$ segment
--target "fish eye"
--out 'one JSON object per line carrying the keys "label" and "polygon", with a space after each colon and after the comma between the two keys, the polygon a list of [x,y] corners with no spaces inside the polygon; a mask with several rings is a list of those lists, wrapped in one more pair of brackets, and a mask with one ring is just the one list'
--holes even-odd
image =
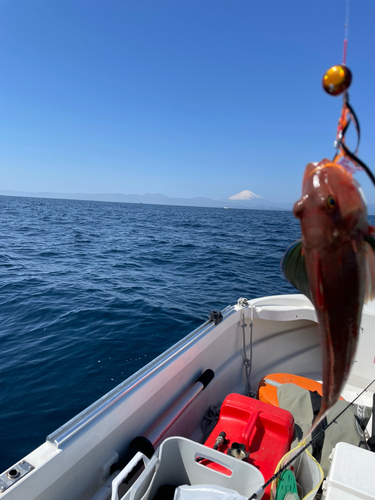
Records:
{"label": "fish eye", "polygon": [[336,205],[336,201],[332,195],[329,195],[327,198],[326,203],[327,201],[327,205],[329,209],[333,209]]}

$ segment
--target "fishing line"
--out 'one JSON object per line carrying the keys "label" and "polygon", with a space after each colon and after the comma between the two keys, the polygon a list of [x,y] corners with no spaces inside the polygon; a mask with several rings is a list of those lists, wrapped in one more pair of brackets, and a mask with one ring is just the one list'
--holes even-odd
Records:
{"label": "fishing line", "polygon": [[[343,94],[343,104],[337,129],[336,140],[334,144],[336,151],[333,161],[340,164],[353,173],[358,169],[363,169],[367,174],[375,187],[375,176],[367,165],[357,156],[360,139],[360,128],[358,119],[353,108],[349,103],[349,98],[348,89],[352,81],[352,74],[350,70],[346,65],[347,55],[349,20],[349,0],[346,0],[346,9],[344,31],[343,54],[343,61],[341,65],[336,65],[330,68],[324,75],[322,84],[325,91],[329,94],[335,96]],[[345,135],[351,122],[353,122],[357,132],[357,145],[355,151],[350,151],[345,142]]]}
{"label": "fishing line", "polygon": [[357,399],[368,390],[368,388],[375,382],[374,378],[361,392],[331,421],[313,438],[306,444],[283,466],[267,481],[263,485],[263,486],[256,491],[248,500],[255,500],[259,499],[263,495],[265,488],[271,484],[275,479],[278,479],[281,474],[303,453],[308,447],[314,445],[323,436],[326,431],[333,423],[337,423],[337,421],[350,406],[352,406]]}
{"label": "fishing line", "polygon": [[347,48],[348,38],[349,15],[349,0],[347,0],[346,5],[346,14],[344,30],[344,37],[343,56],[343,65],[346,65]]}

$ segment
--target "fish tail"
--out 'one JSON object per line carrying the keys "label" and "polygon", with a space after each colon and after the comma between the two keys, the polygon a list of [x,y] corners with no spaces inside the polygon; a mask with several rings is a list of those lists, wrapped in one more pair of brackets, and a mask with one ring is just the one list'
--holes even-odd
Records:
{"label": "fish tail", "polygon": [[322,405],[321,408],[310,429],[304,437],[305,440],[311,436],[313,432],[317,429],[318,426],[322,421],[325,417],[329,408],[324,405]]}

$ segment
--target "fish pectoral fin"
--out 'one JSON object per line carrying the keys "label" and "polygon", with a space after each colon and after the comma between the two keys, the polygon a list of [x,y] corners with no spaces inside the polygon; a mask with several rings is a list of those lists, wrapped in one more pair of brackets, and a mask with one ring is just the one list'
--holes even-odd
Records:
{"label": "fish pectoral fin", "polygon": [[375,227],[373,226],[369,226],[368,228],[368,232],[364,237],[365,240],[371,247],[375,252]]}
{"label": "fish pectoral fin", "polygon": [[367,235],[365,238],[366,260],[366,275],[365,302],[367,302],[375,299],[375,237],[371,235]]}
{"label": "fish pectoral fin", "polygon": [[296,288],[302,293],[305,294],[311,301],[311,294],[309,286],[305,262],[305,258],[302,247],[302,241],[298,240],[289,247],[286,251],[281,262],[281,269],[286,279]]}

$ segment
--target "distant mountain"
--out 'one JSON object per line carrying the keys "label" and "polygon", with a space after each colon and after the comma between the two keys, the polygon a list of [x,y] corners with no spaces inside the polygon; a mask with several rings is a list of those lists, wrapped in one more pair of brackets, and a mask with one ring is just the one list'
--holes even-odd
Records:
{"label": "distant mountain", "polygon": [[84,200],[114,202],[139,203],[150,204],[192,206],[205,207],[219,207],[270,210],[292,210],[292,203],[276,203],[262,198],[254,193],[246,190],[234,195],[227,199],[217,200],[203,197],[187,198],[174,198],[158,193],[153,194],[149,193],[141,195],[130,194],[126,195],[118,193],[99,193],[93,194],[79,193],[25,192],[4,190],[0,190],[0,195],[44,198]]}
{"label": "distant mountain", "polygon": [[290,203],[279,203],[275,202],[265,199],[258,195],[248,190],[245,190],[230,197],[226,200],[222,200],[228,208],[241,208],[267,210],[291,210],[293,205]]}
{"label": "distant mountain", "polygon": [[229,196],[229,200],[240,201],[242,201],[256,199],[262,198],[249,190],[245,190],[243,191],[230,197]]}

